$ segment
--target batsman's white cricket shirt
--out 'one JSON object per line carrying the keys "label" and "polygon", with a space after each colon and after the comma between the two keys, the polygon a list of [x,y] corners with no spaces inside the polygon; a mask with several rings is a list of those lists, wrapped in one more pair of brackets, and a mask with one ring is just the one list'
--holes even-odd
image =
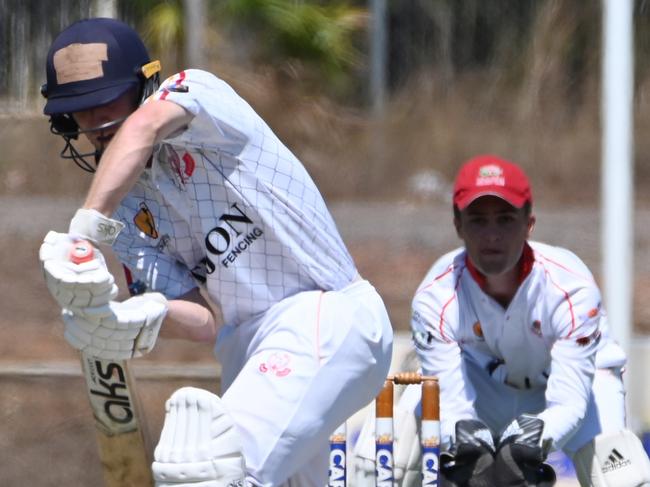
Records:
{"label": "batsman's white cricket shirt", "polygon": [[[476,392],[468,378],[467,361],[485,371],[486,376],[515,390],[545,390],[546,409],[538,415],[546,422],[545,434],[557,444],[563,444],[584,417],[590,395],[595,368],[621,367],[625,362],[624,352],[610,337],[605,313],[602,307],[600,292],[589,270],[576,255],[565,249],[536,242],[528,242],[521,260],[521,284],[506,309],[482,290],[483,277],[469,262],[465,249],[458,249],[445,255],[434,264],[420,286],[413,300],[412,328],[415,345],[425,373],[438,376],[440,381],[443,438],[451,436],[457,420],[477,417],[475,406]],[[489,404],[490,408],[501,408],[501,404]]]}
{"label": "batsman's white cricket shirt", "polygon": [[169,137],[155,148],[151,165],[123,201],[114,216],[126,224],[113,248],[131,273],[133,281],[146,283],[147,288],[173,298],[191,290],[203,281],[211,298],[220,305],[226,324],[233,325],[264,311],[284,298],[305,290],[338,290],[349,284],[356,275],[356,269],[318,190],[301,163],[253,110],[228,84],[209,73],[199,70],[186,70],[168,78],[150,99],[173,101],[195,115],[187,128]]}

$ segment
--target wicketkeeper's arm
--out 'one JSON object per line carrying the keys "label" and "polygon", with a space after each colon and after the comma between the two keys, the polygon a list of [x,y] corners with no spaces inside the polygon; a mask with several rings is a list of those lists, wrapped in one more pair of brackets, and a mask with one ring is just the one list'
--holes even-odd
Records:
{"label": "wicketkeeper's arm", "polygon": [[411,325],[413,332],[414,343],[424,374],[437,377],[439,381],[441,400],[440,406],[441,426],[441,444],[443,448],[449,445],[454,439],[456,422],[463,419],[472,419],[477,417],[474,405],[476,394],[472,383],[467,380],[465,359],[462,355],[460,346],[455,340],[453,330],[449,330],[447,335],[442,335],[438,326],[433,325],[436,321],[436,317],[427,303],[419,303],[414,299],[414,310],[412,316]]}
{"label": "wicketkeeper's arm", "polygon": [[562,448],[578,426],[585,415],[591,392],[595,370],[595,359],[601,334],[599,327],[601,317],[600,310],[601,295],[595,286],[584,286],[572,292],[570,304],[567,300],[562,301],[553,313],[553,328],[557,334],[557,338],[551,350],[551,359],[550,374],[545,392],[546,409],[537,416],[545,423],[544,433],[545,439],[550,438],[556,448]]}

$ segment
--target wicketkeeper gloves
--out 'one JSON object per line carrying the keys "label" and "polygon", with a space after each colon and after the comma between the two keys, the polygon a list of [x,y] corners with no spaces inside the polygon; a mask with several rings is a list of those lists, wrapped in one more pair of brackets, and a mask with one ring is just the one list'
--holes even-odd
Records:
{"label": "wicketkeeper gloves", "polygon": [[455,426],[455,440],[449,450],[441,453],[440,458],[440,472],[442,481],[441,486],[448,487],[491,487],[495,485],[492,479],[492,467],[494,462],[495,446],[492,434],[488,427],[479,420],[459,420]]}
{"label": "wicketkeeper gloves", "polygon": [[545,462],[550,446],[550,440],[545,440],[543,435],[544,429],[544,421],[532,415],[522,414],[511,423],[502,434],[499,442],[494,464],[495,484],[504,487],[519,487],[523,486],[538,487],[550,487],[555,484],[556,476],[552,467]]}
{"label": "wicketkeeper gloves", "polygon": [[497,443],[488,427],[479,420],[460,420],[455,425],[456,436],[454,442],[448,451],[440,454],[441,487],[552,487],[555,483],[556,477],[553,468],[544,462],[550,447],[550,440],[544,440],[544,421],[532,415],[524,414],[514,420],[501,435]]}

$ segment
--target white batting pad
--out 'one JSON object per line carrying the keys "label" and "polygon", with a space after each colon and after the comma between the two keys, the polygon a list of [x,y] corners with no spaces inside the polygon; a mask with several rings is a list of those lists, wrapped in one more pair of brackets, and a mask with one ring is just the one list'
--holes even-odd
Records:
{"label": "white batting pad", "polygon": [[638,437],[632,432],[628,430],[622,430],[612,433],[599,435],[575,454],[573,459],[577,475],[581,486],[600,487],[637,487],[650,486],[650,462]]}
{"label": "white batting pad", "polygon": [[160,439],[154,453],[153,471],[156,487],[239,487],[245,485],[245,463],[242,452],[241,441],[230,415],[219,397],[205,390],[189,387],[185,387],[176,391],[166,403],[166,415]]}
{"label": "white batting pad", "polygon": [[77,264],[70,261],[70,253],[75,241],[71,236],[67,234],[50,231],[46,236],[39,250],[39,257],[48,289],[52,295],[61,307],[71,306],[76,307],[99,306],[104,305],[117,296],[118,290],[114,278],[107,268],[103,255],[97,248],[93,249],[93,257],[90,261]]}

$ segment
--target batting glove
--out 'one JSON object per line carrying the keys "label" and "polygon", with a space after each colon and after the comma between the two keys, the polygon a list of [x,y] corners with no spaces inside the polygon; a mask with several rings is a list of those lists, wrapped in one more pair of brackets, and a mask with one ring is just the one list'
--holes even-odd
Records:
{"label": "batting glove", "polygon": [[73,347],[95,357],[107,359],[119,360],[142,356],[153,349],[163,321],[168,311],[168,301],[161,293],[145,293],[122,302],[111,301],[106,305],[98,307],[74,308],[64,308],[62,315],[65,326],[64,337]]}
{"label": "batting glove", "polygon": [[101,306],[106,304],[117,296],[118,290],[114,277],[108,270],[105,260],[99,249],[94,249],[93,259],[77,264],[70,261],[70,252],[74,247],[76,240],[68,234],[50,231],[46,236],[39,250],[39,258],[43,271],[47,287],[54,298],[61,307],[77,307]]}

